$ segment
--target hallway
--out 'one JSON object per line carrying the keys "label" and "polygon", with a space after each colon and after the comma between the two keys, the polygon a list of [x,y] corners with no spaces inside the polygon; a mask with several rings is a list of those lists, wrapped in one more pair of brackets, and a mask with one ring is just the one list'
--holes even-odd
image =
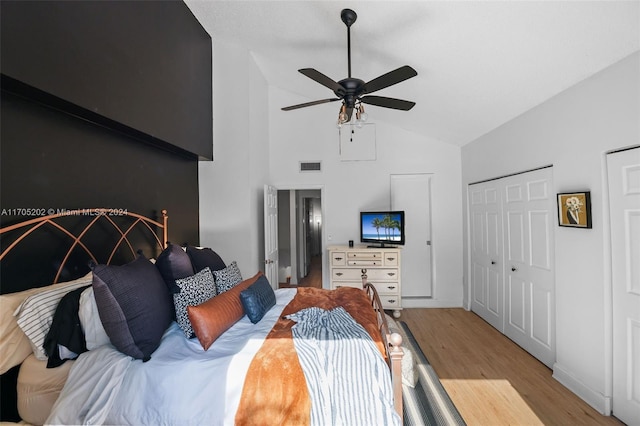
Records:
{"label": "hallway", "polygon": [[309,274],[301,279],[299,285],[283,283],[279,283],[279,288],[304,287],[309,287],[322,288],[322,255],[317,255],[312,257],[310,269]]}

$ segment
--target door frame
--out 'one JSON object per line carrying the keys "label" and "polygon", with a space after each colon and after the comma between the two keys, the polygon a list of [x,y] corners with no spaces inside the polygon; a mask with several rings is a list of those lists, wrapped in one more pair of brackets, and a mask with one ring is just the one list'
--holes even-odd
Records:
{"label": "door frame", "polygon": [[[272,184],[271,186],[275,187],[277,191],[294,191],[317,190],[321,191],[320,192],[322,223],[321,230],[320,229],[321,236],[322,280],[323,288],[328,288],[328,282],[327,278],[328,271],[326,263],[325,250],[327,246],[326,229],[326,217],[325,198],[325,185],[319,184],[288,184],[284,183],[282,184]],[[297,252],[298,248],[299,241],[295,240]]]}

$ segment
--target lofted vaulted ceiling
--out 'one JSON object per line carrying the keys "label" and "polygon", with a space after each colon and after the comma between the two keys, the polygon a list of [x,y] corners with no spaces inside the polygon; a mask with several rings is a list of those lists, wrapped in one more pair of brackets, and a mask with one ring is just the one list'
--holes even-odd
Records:
{"label": "lofted vaulted ceiling", "polygon": [[[301,68],[314,68],[337,81],[347,76],[347,30],[340,18],[341,9],[348,8],[355,10],[359,17],[351,28],[352,76],[367,81],[403,65],[410,65],[418,72],[418,76],[375,93],[417,102],[416,107],[406,112],[370,106],[367,111],[373,120],[391,122],[427,137],[461,146],[496,128],[557,94],[640,49],[640,1],[275,1],[222,1],[184,0],[213,39],[214,49],[217,42],[233,44],[253,55],[268,84],[292,92],[292,104],[333,97],[332,91],[297,72]],[[269,114],[290,114],[293,120],[313,107],[316,119],[336,120],[339,102],[286,112],[275,110]]]}

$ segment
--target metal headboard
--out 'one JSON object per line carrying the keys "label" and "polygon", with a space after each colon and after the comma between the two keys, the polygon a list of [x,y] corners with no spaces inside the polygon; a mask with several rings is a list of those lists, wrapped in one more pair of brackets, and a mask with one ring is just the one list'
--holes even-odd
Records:
{"label": "metal headboard", "polygon": [[[22,233],[5,248],[0,252],[0,261],[30,235],[46,226],[51,226],[57,229],[70,238],[70,244],[58,269],[53,283],[57,283],[66,264],[73,251],[79,247],[95,262],[98,263],[98,259],[85,243],[83,239],[96,224],[106,222],[112,226],[114,231],[119,237],[105,263],[109,264],[120,247],[124,245],[130,249],[131,253],[135,258],[136,250],[129,239],[133,230],[146,232],[161,250],[167,246],[168,224],[167,210],[162,210],[162,223],[150,218],[122,209],[92,208],[88,209],[66,210],[52,214],[43,216],[0,228],[0,236],[4,237],[7,232],[23,229]],[[71,231],[58,222],[63,218],[68,218],[73,216],[88,216],[92,219],[78,231]],[[120,220],[113,220],[117,217],[127,217],[131,219],[124,223]],[[158,229],[162,230],[162,240],[158,235]]]}

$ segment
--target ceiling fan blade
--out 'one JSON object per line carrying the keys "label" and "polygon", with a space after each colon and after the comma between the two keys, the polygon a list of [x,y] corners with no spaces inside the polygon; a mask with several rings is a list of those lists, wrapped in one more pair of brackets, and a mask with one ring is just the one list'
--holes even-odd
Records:
{"label": "ceiling fan blade", "polygon": [[406,65],[382,75],[366,83],[365,82],[363,93],[371,93],[382,89],[401,82],[417,75],[417,72],[411,67]]}
{"label": "ceiling fan blade", "polygon": [[325,103],[332,102],[340,100],[340,98],[329,98],[327,99],[319,100],[290,106],[281,108],[284,111],[288,111],[300,108],[317,105]]}
{"label": "ceiling fan blade", "polygon": [[337,82],[316,70],[312,68],[305,68],[298,71],[306,76],[330,89],[339,96],[344,95],[345,91],[344,87]]}
{"label": "ceiling fan blade", "polygon": [[389,108],[406,111],[410,110],[415,104],[415,102],[409,101],[393,98],[377,96],[364,96],[359,100],[366,104]]}

